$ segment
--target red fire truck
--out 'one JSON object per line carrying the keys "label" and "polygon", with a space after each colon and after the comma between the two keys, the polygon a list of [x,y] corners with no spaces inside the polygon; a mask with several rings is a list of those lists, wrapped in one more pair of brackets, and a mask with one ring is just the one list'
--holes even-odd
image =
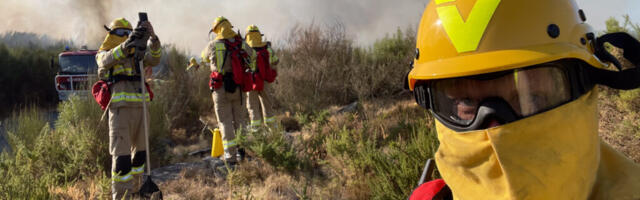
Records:
{"label": "red fire truck", "polygon": [[88,96],[90,92],[91,81],[95,81],[97,72],[97,65],[95,57],[97,50],[88,50],[85,48],[77,51],[65,51],[59,54],[59,70],[55,79],[56,89],[58,93],[59,99],[63,101],[68,99],[71,95]]}

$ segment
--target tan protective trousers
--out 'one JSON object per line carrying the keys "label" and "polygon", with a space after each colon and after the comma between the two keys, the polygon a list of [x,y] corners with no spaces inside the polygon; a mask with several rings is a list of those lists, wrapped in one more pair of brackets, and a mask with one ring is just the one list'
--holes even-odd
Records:
{"label": "tan protective trousers", "polygon": [[218,123],[218,127],[222,134],[223,145],[225,154],[225,159],[232,162],[236,161],[237,145],[235,138],[236,131],[241,129],[246,123],[246,108],[242,105],[245,97],[244,92],[242,92],[240,88],[236,88],[236,92],[232,93],[226,92],[223,87],[220,88],[216,89],[212,92],[212,96],[214,103],[214,108]]}
{"label": "tan protective trousers", "polygon": [[251,122],[250,121],[249,129],[254,130],[261,126],[263,123],[268,126],[275,121],[272,111],[273,110],[272,105],[272,99],[270,95],[270,84],[265,82],[264,89],[261,91],[253,91],[247,92],[247,108]]}
{"label": "tan protective trousers", "polygon": [[[116,174],[116,165],[123,165],[122,163],[116,163],[118,156],[132,156],[139,151],[145,151],[146,149],[143,121],[143,111],[142,107],[119,107],[117,108],[109,108],[109,150],[112,157],[112,195],[113,199],[129,199],[132,193],[139,190],[142,174],[144,170],[144,165],[140,166],[132,166],[130,162],[124,165],[130,165],[132,170],[124,174]],[[147,116],[149,116],[147,111]]]}

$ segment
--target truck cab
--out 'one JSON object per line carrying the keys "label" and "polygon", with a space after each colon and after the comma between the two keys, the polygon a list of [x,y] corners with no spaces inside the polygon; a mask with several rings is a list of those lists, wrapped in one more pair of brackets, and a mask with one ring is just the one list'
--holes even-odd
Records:
{"label": "truck cab", "polygon": [[86,96],[90,94],[91,81],[95,81],[98,67],[95,57],[98,51],[94,50],[81,49],[77,51],[67,51],[63,52],[58,55],[59,66],[59,70],[55,78],[55,84],[58,95],[61,101],[67,100],[72,95]]}

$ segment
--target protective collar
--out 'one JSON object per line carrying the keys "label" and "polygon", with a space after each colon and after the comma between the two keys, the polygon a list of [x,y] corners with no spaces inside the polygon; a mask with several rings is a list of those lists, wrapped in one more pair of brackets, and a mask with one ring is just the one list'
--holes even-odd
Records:
{"label": "protective collar", "polygon": [[[440,145],[435,157],[438,168],[443,178],[452,190],[455,199],[586,199],[590,197],[640,198],[640,167],[623,156],[618,155],[599,139],[598,133],[597,88],[575,100],[552,110],[501,126],[476,131],[456,132],[435,121]],[[623,182],[626,188],[636,188],[635,190],[611,189],[611,183]],[[610,175],[613,172],[624,175]]]}
{"label": "protective collar", "polygon": [[124,42],[129,37],[123,36],[119,36],[112,34],[107,34],[107,35],[104,40],[99,49],[101,51],[106,51],[110,50],[114,48],[118,45]]}

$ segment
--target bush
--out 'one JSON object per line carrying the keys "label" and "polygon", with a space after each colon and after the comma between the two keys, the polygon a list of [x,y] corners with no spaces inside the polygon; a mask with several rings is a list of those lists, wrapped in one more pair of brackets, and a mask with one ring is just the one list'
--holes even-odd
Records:
{"label": "bush", "polygon": [[[416,186],[426,160],[433,156],[437,148],[438,143],[433,125],[433,119],[423,111],[415,110],[421,108],[398,107],[395,111],[361,122],[361,125],[344,125],[343,128],[337,130],[333,129],[332,133],[325,141],[328,155],[337,159],[339,163],[345,164],[331,166],[338,172],[355,175],[347,178],[359,180],[365,183],[369,191],[361,193],[370,195],[371,199],[405,199]],[[389,120],[395,125],[380,129],[380,125]],[[405,118],[405,113],[411,113],[413,120],[406,120],[412,118]]]}
{"label": "bush", "polygon": [[0,109],[0,113],[7,113],[12,109],[26,106],[32,104],[37,104],[40,106],[48,106],[55,105],[58,100],[57,93],[55,89],[54,80],[57,70],[50,67],[50,59],[54,57],[63,48],[20,47],[14,47],[10,48],[0,42],[0,90],[4,91],[0,95],[0,103],[4,106]]}
{"label": "bush", "polygon": [[240,146],[245,147],[256,156],[263,159],[267,163],[280,170],[283,170],[289,173],[297,173],[301,171],[307,170],[310,163],[298,155],[299,147],[294,145],[279,131],[274,131],[262,130],[257,132],[249,133],[248,137],[243,134],[238,134],[238,142]]}
{"label": "bush", "polygon": [[[25,109],[10,119],[8,125],[16,128],[9,128],[8,134],[13,153],[4,153],[0,162],[0,174],[8,180],[0,184],[0,192],[4,199],[45,199],[52,198],[48,192],[52,187],[64,186],[79,180],[91,179],[101,174],[106,174],[110,169],[110,157],[108,153],[108,134],[105,122],[100,123],[99,119],[101,114],[100,110],[91,99],[74,96],[68,101],[61,104],[59,109],[62,111],[55,126],[56,130],[51,130],[49,125],[44,119],[42,112],[34,108]],[[108,195],[109,191],[103,187],[103,195]],[[107,177],[103,175],[99,177]]]}
{"label": "bush", "polygon": [[323,27],[312,24],[307,26],[296,26],[290,31],[288,45],[282,47],[277,51],[281,61],[277,68],[279,75],[276,82],[274,95],[278,102],[286,109],[307,112],[321,110],[331,105],[344,105],[359,99],[363,100],[393,95],[403,90],[403,77],[410,69],[409,64],[413,55],[415,32],[410,29],[404,32],[399,29],[393,36],[383,38],[375,42],[372,48],[365,48],[355,47],[353,41],[347,37],[344,27],[339,23],[332,26]]}
{"label": "bush", "polygon": [[[170,45],[163,48],[166,53],[163,56],[163,62],[166,66],[168,71],[168,76],[164,79],[154,81],[152,85],[155,97],[150,109],[152,121],[157,124],[152,125],[152,132],[158,132],[158,138],[170,139],[174,142],[185,144],[196,138],[188,133],[199,133],[202,126],[198,119],[202,115],[210,114],[213,107],[211,96],[208,86],[208,81],[209,73],[208,69],[185,71],[187,64],[187,57],[184,52]],[[172,131],[177,129],[186,129],[187,135],[178,135],[172,134]]]}

